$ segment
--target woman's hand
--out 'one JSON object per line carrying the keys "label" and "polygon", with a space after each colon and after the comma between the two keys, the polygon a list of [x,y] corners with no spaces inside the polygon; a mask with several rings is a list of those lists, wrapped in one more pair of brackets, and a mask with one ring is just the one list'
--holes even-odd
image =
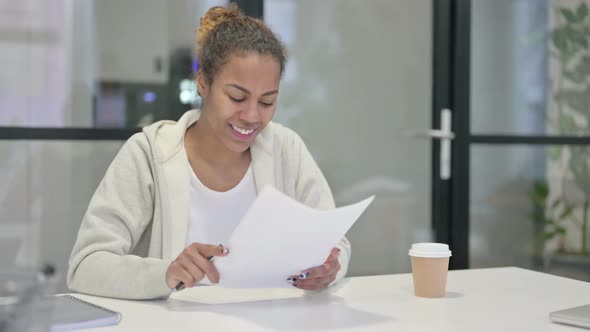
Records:
{"label": "woman's hand", "polygon": [[320,290],[327,287],[336,279],[336,275],[341,267],[338,261],[338,258],[340,254],[340,249],[336,248],[333,248],[329,256],[323,265],[309,269],[296,276],[292,276],[286,280],[295,286],[295,287],[306,290]]}
{"label": "woman's hand", "polygon": [[193,243],[182,251],[181,253],[169,266],[166,273],[166,283],[172,290],[179,282],[183,282],[184,286],[188,288],[192,287],[206,276],[214,284],[219,282],[219,273],[213,265],[210,259],[215,256],[225,256],[230,252],[221,245],[216,246],[207,244]]}

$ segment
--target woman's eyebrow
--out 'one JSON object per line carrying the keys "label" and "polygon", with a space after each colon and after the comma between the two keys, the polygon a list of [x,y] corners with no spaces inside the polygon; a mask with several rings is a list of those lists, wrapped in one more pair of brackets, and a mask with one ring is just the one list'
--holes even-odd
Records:
{"label": "woman's eyebrow", "polygon": [[[231,84],[226,84],[226,86],[232,87],[240,90],[248,94],[251,94],[251,92],[247,89],[239,85],[234,83],[229,83]],[[266,96],[271,95],[278,93],[278,90],[272,90],[262,94],[262,96]]]}

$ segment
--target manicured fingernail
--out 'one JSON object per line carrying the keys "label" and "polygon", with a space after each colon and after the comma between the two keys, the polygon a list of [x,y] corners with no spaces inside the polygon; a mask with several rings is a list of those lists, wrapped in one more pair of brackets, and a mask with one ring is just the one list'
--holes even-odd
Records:
{"label": "manicured fingernail", "polygon": [[225,255],[229,253],[229,249],[225,248],[224,248],[225,247],[221,244],[218,245],[223,248],[222,251],[223,252],[221,253]]}
{"label": "manicured fingernail", "polygon": [[286,279],[288,283],[293,284],[293,279],[294,278],[290,277]]}
{"label": "manicured fingernail", "polygon": [[309,272],[304,272],[299,275],[299,279],[305,279],[309,276]]}
{"label": "manicured fingernail", "polygon": [[298,278],[293,278],[293,285],[296,285],[299,280]]}

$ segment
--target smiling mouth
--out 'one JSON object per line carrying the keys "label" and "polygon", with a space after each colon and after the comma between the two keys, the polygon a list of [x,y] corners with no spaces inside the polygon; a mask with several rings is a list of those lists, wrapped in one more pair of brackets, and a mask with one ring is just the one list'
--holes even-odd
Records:
{"label": "smiling mouth", "polygon": [[249,135],[253,133],[254,131],[254,129],[246,129],[238,127],[232,124],[231,126],[233,130],[243,135]]}

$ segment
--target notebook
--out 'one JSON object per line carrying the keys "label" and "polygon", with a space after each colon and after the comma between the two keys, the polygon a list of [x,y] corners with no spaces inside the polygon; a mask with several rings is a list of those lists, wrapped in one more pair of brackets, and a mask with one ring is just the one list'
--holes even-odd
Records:
{"label": "notebook", "polygon": [[571,325],[588,328],[590,329],[590,305],[585,305],[576,307],[553,312],[550,313],[550,318],[553,322]]}
{"label": "notebook", "polygon": [[120,320],[121,314],[116,312],[69,295],[63,295],[54,297],[54,306],[52,318],[52,332],[70,331],[79,329],[100,327],[112,325],[116,325]]}

